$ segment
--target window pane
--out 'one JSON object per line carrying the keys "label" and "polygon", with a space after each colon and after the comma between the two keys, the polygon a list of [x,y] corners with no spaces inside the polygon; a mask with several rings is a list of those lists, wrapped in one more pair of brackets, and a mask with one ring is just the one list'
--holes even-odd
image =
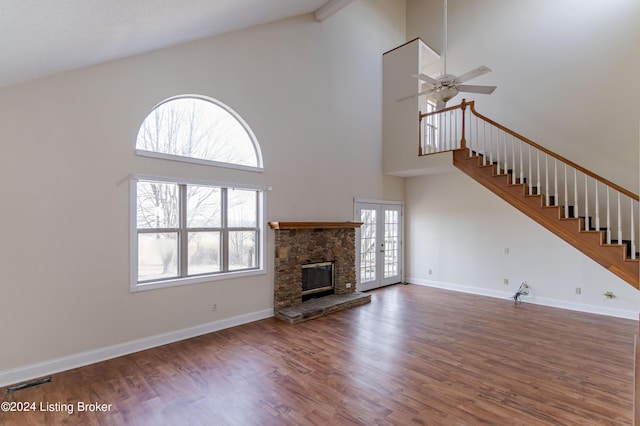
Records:
{"label": "window pane", "polygon": [[178,185],[168,183],[148,182],[142,181],[137,183],[137,229],[162,228],[176,228],[178,225],[178,204],[179,196]]}
{"label": "window pane", "polygon": [[165,278],[172,278],[178,276],[178,242],[177,233],[145,233],[143,234],[138,234],[138,281],[144,281]]}
{"label": "window pane", "polygon": [[217,272],[221,271],[220,252],[220,232],[190,232],[188,238],[188,271],[189,275],[193,275]]}
{"label": "window pane", "polygon": [[206,99],[191,97],[183,97],[169,100],[159,105],[146,117],[139,131],[136,143],[137,149],[185,157],[255,167],[259,166],[254,140],[247,129],[226,106]]}
{"label": "window pane", "polygon": [[250,190],[228,189],[228,217],[227,219],[229,227],[257,227],[257,198],[255,190]]}
{"label": "window pane", "polygon": [[229,270],[235,270],[253,268],[257,266],[257,262],[256,231],[229,231]]}
{"label": "window pane", "polygon": [[195,186],[189,185],[187,188],[187,226],[191,228],[217,228],[221,227],[221,188],[202,186]]}

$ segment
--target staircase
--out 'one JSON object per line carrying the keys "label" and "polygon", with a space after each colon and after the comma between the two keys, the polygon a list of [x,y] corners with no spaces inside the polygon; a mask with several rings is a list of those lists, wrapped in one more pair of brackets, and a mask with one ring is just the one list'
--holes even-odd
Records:
{"label": "staircase", "polygon": [[420,115],[420,155],[427,155],[438,152],[453,151],[454,166],[461,170],[513,206],[634,287],[640,288],[640,257],[636,243],[639,238],[639,196],[542,147],[476,112],[473,103],[463,101],[460,105]]}

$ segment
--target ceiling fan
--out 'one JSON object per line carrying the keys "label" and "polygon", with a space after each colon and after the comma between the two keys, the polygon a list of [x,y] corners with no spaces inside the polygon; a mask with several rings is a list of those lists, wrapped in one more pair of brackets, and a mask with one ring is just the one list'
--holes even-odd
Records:
{"label": "ceiling fan", "polygon": [[400,101],[411,98],[426,95],[432,100],[436,102],[436,111],[445,107],[446,103],[460,92],[466,92],[484,94],[491,94],[497,88],[495,86],[471,85],[461,84],[467,81],[492,71],[488,67],[482,66],[467,72],[459,76],[447,73],[446,57],[447,51],[447,0],[444,0],[444,42],[443,65],[443,70],[442,74],[434,78],[428,76],[422,73],[411,76],[422,81],[427,85],[427,89],[418,93],[397,100]]}

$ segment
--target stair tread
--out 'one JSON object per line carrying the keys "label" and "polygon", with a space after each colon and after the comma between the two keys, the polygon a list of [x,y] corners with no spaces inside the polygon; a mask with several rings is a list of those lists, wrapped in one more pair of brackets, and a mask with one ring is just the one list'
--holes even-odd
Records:
{"label": "stair tread", "polygon": [[[556,194],[540,194],[545,190],[537,185],[526,184],[526,180],[514,175],[512,170],[505,170],[497,164],[483,164],[483,155],[463,158],[463,152],[454,152],[454,165],[475,179],[502,198],[569,243],[636,288],[640,287],[636,265],[640,262],[640,253],[636,254],[637,259],[631,259],[631,243],[626,241],[614,241],[610,244],[606,244],[605,238],[608,230],[605,226],[595,227],[595,220],[592,216],[572,217],[576,207],[571,205],[560,205],[561,198]],[[462,162],[461,159],[476,159],[475,163]],[[558,209],[558,214],[551,209]],[[563,217],[566,211],[568,217]],[[500,179],[491,179],[493,176]],[[490,167],[491,173],[486,169]]]}

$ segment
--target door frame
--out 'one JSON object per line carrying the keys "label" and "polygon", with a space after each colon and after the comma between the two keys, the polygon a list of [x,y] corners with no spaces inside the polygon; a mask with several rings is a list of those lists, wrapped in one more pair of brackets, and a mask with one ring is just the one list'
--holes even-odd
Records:
{"label": "door frame", "polygon": [[[400,270],[400,283],[405,283],[405,275],[404,260],[405,256],[404,249],[404,201],[383,200],[375,199],[354,198],[354,221],[359,222],[358,210],[359,204],[365,204],[376,205],[380,208],[386,205],[393,206],[399,208],[400,214],[398,235],[400,240],[399,243],[400,246],[398,254],[398,266]],[[356,290],[362,291],[360,281],[361,277],[360,272],[360,229],[356,227]],[[390,284],[384,284],[384,277],[382,274],[382,265],[377,265],[378,275],[376,280],[379,284],[378,288]]]}

